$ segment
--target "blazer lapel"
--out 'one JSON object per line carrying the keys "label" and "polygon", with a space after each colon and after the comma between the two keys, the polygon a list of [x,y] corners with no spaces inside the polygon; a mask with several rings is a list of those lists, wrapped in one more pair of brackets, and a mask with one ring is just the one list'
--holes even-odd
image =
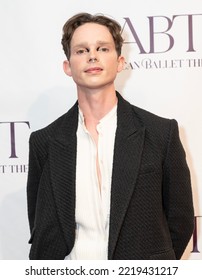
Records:
{"label": "blazer lapel", "polygon": [[[112,259],[120,231],[135,185],[138,173],[144,141],[144,129],[135,118],[132,106],[117,93],[118,98],[117,125],[117,129],[115,142],[113,168],[111,192],[110,226],[109,239],[108,258]],[[55,201],[56,209],[59,220],[69,251],[73,248],[75,233],[75,191],[76,169],[76,149],[77,147],[76,134],[78,123],[78,103],[76,103],[65,116],[61,126],[56,132],[55,137],[51,139],[49,152],[50,160],[50,175],[52,188]]]}
{"label": "blazer lapel", "polygon": [[108,256],[109,259],[112,259],[118,238],[121,228],[132,194],[134,190],[139,168],[143,147],[145,131],[144,127],[141,126],[135,117],[135,115],[131,105],[126,101],[117,93],[119,101],[118,103],[117,120],[117,129],[115,141],[113,169],[112,177],[111,196],[110,223],[109,239]]}
{"label": "blazer lapel", "polygon": [[77,143],[76,139],[76,135],[78,120],[78,107],[77,102],[65,116],[62,123],[61,127],[56,132],[55,138],[51,140],[49,155],[50,153],[50,168],[51,182],[56,206],[56,210],[59,218],[60,225],[62,230],[69,249],[70,251],[74,243],[75,231],[75,185],[76,163],[76,147]]}

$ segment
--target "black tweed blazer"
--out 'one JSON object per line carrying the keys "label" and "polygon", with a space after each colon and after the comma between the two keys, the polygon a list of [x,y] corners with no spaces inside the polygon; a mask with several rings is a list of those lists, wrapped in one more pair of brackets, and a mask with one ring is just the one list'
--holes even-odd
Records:
{"label": "black tweed blazer", "polygon": [[[193,233],[194,221],[194,213],[189,169],[186,162],[185,153],[179,138],[177,121],[162,118],[134,106],[130,104],[117,93],[118,98],[117,121],[117,128],[115,140],[111,194],[110,225],[108,251],[108,259],[129,259],[138,260],[149,259],[153,260],[180,259]],[[29,162],[29,169],[27,185],[28,213],[31,235],[30,241],[31,245],[29,259],[64,259],[71,251],[74,245],[75,235],[75,185],[77,140],[76,135],[78,120],[78,104],[76,103],[68,112],[48,126],[31,134],[30,139]]]}

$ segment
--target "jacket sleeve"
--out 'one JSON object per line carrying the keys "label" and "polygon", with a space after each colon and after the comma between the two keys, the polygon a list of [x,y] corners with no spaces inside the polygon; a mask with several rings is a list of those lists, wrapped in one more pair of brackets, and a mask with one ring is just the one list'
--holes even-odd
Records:
{"label": "jacket sleeve", "polygon": [[35,133],[32,133],[29,140],[29,166],[27,182],[27,200],[28,216],[30,231],[32,233],[34,227],[35,215],[35,211],[37,200],[37,196],[39,183],[41,175],[41,169],[36,150],[34,141],[34,137]]}
{"label": "jacket sleeve", "polygon": [[175,120],[171,120],[170,125],[170,132],[169,136],[166,156],[164,164],[163,194],[164,206],[167,218],[173,244],[173,246],[177,259],[180,259],[192,235],[194,227],[194,214],[191,183],[190,172],[186,160],[186,155],[183,147],[179,137],[178,125]]}

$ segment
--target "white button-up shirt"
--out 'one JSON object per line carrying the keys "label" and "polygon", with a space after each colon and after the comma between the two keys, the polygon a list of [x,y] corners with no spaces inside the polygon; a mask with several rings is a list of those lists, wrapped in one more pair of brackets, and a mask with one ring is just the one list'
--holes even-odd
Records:
{"label": "white button-up shirt", "polygon": [[[76,237],[74,246],[70,254],[65,258],[71,260],[82,260],[86,259],[97,260],[106,260],[108,257],[109,218],[110,214],[110,203],[111,183],[115,136],[117,124],[117,104],[105,117],[100,120],[97,126],[98,136],[98,144],[97,148],[93,139],[86,128],[82,112],[79,109],[79,118],[77,134],[77,154],[76,177],[76,230]],[[101,178],[100,182],[101,184],[99,187],[99,183],[96,164],[97,157],[98,157]]]}

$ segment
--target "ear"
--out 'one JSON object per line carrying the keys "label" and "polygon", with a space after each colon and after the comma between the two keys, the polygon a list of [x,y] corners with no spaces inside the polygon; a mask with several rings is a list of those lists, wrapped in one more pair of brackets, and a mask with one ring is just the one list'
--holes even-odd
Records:
{"label": "ear", "polygon": [[118,59],[118,64],[117,73],[121,72],[123,70],[125,63],[125,58],[123,56],[119,56]]}
{"label": "ear", "polygon": [[66,59],[63,63],[63,69],[66,74],[67,75],[71,77],[72,76],[71,71],[70,62],[67,60]]}

